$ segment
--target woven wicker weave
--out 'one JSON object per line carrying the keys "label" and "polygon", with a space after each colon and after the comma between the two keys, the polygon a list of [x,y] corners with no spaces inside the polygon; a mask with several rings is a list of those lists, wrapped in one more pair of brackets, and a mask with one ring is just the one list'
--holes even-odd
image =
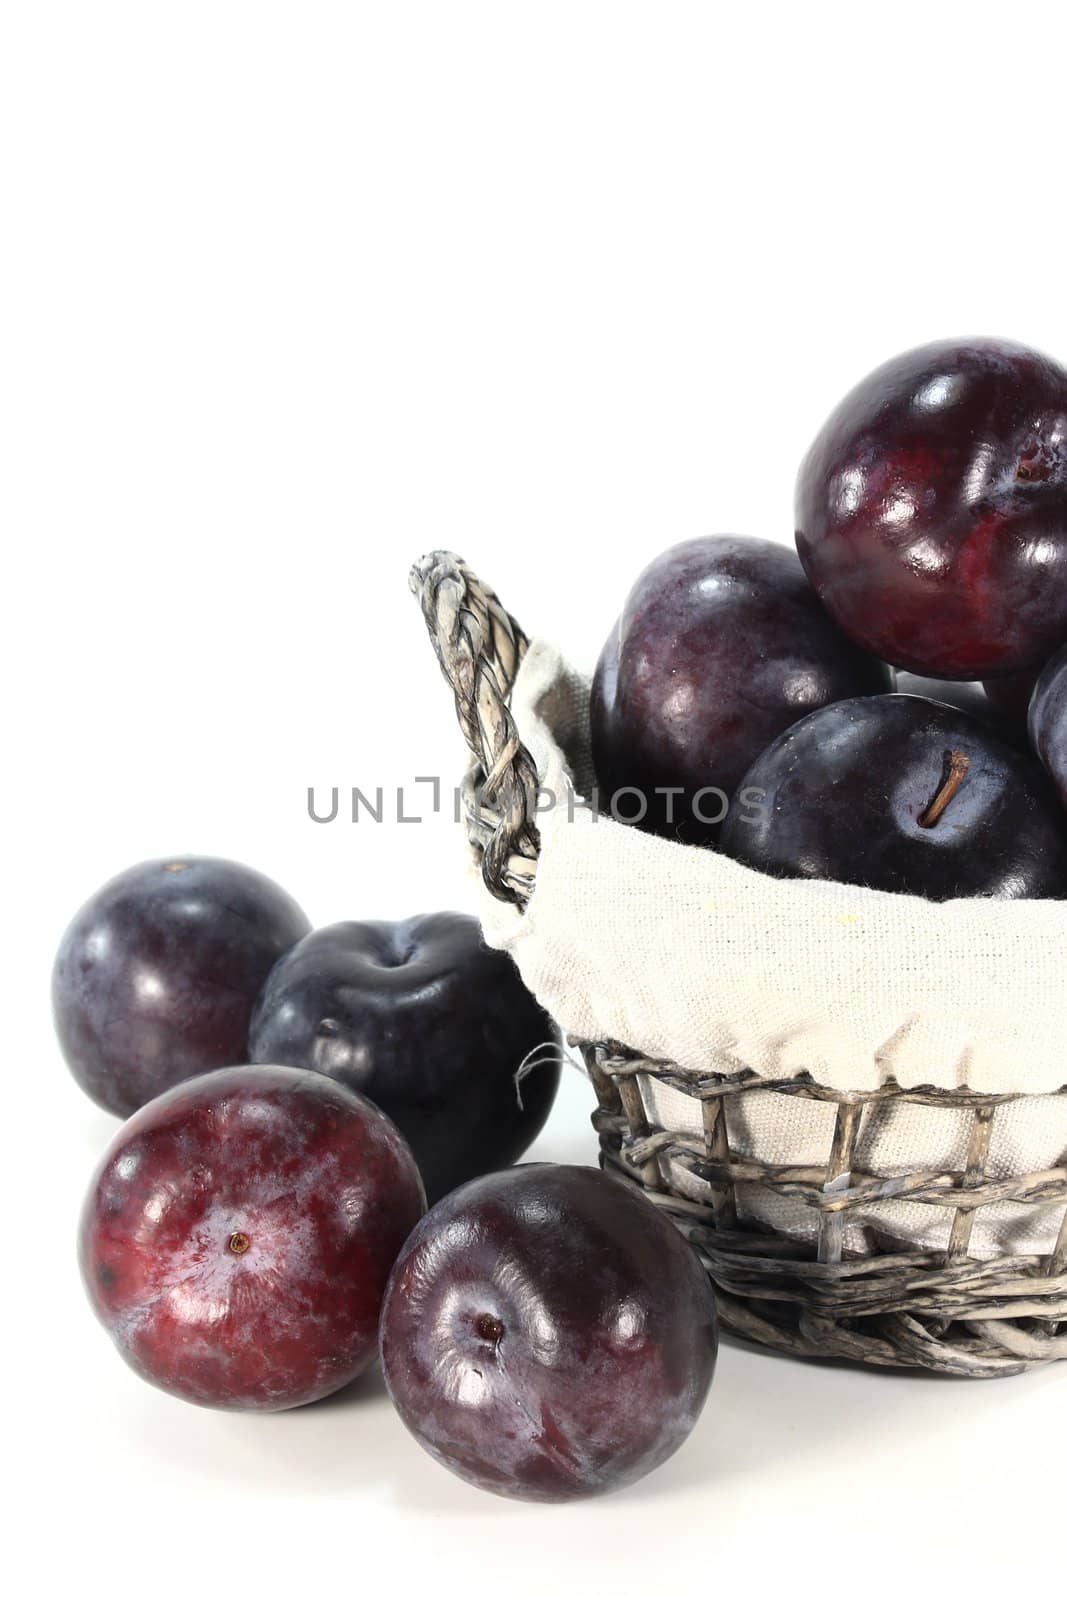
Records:
{"label": "woven wicker weave", "polygon": [[[1013,1098],[884,1087],[873,1093],[841,1094],[802,1080],[774,1083],[752,1074],[700,1077],[640,1056],[615,1043],[577,1040],[599,1103],[593,1117],[605,1168],[637,1184],[689,1237],[716,1285],[723,1323],[734,1332],[782,1352],[980,1377],[1007,1375],[1067,1356],[1067,1166],[1012,1179],[989,1179],[985,1169],[998,1106]],[[539,844],[535,817],[537,772],[519,737],[507,700],[527,642],[515,620],[457,557],[437,552],[416,565],[411,578],[474,762],[465,787],[469,833],[489,891],[522,909],[534,889]],[[886,1100],[908,1101],[972,1116],[965,1170],[883,1176],[856,1165],[855,1154],[867,1108]],[[732,1155],[727,1132],[727,1103],[756,1089],[834,1102],[837,1108],[832,1150],[826,1167],[771,1167]],[[976,1211],[997,1202],[1049,1203],[1063,1200],[1064,1217],[1052,1255],[973,1259],[968,1252]],[[953,1210],[948,1248],[934,1251],[893,1239],[873,1240],[873,1253],[854,1255],[844,1248],[844,1225],[850,1211],[890,1196]],[[754,1184],[809,1205],[818,1221],[814,1245],[739,1219],[738,1194]],[[649,1125],[641,1080],[657,1079],[699,1102],[703,1136]]]}

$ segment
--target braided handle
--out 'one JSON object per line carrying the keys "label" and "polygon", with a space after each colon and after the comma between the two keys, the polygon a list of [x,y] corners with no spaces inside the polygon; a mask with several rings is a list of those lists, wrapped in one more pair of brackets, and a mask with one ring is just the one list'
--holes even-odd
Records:
{"label": "braided handle", "polygon": [[448,552],[433,552],[415,563],[408,582],[419,601],[442,672],[452,687],[458,719],[474,762],[464,787],[469,834],[480,861],[484,882],[494,896],[523,908],[532,893],[540,840],[535,820],[538,783],[536,767],[520,738],[507,701],[528,642],[522,630],[487,586],[456,556]]}

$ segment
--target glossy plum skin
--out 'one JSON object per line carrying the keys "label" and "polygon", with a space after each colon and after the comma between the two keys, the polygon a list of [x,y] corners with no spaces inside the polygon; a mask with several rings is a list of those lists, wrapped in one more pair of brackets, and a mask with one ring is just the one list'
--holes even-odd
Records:
{"label": "glossy plum skin", "polygon": [[1007,342],[977,340],[931,344],[897,357],[870,374],[844,399],[820,431],[799,471],[796,507],[797,547],[809,577],[832,616],[857,642],[896,666],[941,679],[990,679],[1040,667],[1067,639],[1067,371],[1040,353]]}
{"label": "glossy plum skin", "polygon": [[475,1181],[444,1201],[420,1223],[397,1260],[383,1310],[380,1347],[388,1388],[403,1421],[431,1456],[471,1484],[509,1497],[562,1502],[603,1493],[639,1479],[669,1457],[684,1442],[701,1412],[714,1372],[718,1339],[714,1295],[695,1255],[674,1227],[641,1196],[594,1169],[530,1164]]}
{"label": "glossy plum skin", "polygon": [[1034,750],[1052,778],[1063,804],[1067,807],[1067,646],[1046,667],[1036,685],[1029,709],[1029,735]]}
{"label": "glossy plum skin", "polygon": [[[719,789],[728,798],[757,754],[784,729],[821,706],[849,696],[882,692],[890,686],[889,669],[857,649],[832,623],[814,595],[793,552],[766,540],[714,536],[691,540],[667,550],[640,575],[601,654],[593,684],[591,707],[592,750],[601,810],[620,789],[636,788],[649,806],[640,827],[690,843],[710,844],[717,836],[726,805],[701,789]],[[635,819],[640,808],[635,796],[619,800],[619,820]],[[655,794],[656,788],[682,788],[673,801]]]}
{"label": "glossy plum skin", "polygon": [[[1067,895],[1067,834],[1050,788],[1035,761],[952,707],[915,697],[895,694],[826,707],[780,737],[748,771],[743,787],[764,792],[758,817],[735,808],[722,838],[723,852],[773,876],[827,879],[942,901],[962,897],[1061,898]],[[948,755],[960,751],[969,763],[957,791],[932,826],[920,821],[945,784]]]}
{"label": "glossy plum skin", "polygon": [[82,1275],[94,1309],[128,1363],[146,1380],[187,1401],[224,1409],[273,1411],[308,1403],[346,1385],[375,1358],[378,1317],[389,1271],[405,1239],[424,1211],[424,1198],[413,1158],[393,1124],[369,1102],[318,1074],[274,1066],[222,1069],[176,1087],[135,1114],[114,1139],[91,1184],[80,1225]]}
{"label": "glossy plum skin", "polygon": [[[314,931],[283,957],[272,972],[254,1013],[250,1033],[250,1058],[318,1070],[368,1096],[394,1120],[415,1153],[431,1203],[463,1182],[517,1160],[541,1130],[555,1097],[560,1077],[559,1039],[553,1023],[525,987],[511,958],[484,945],[474,917],[442,912],[398,922],[346,922]],[[516,1082],[519,1068],[535,1052],[537,1062]]]}
{"label": "glossy plum skin", "polygon": [[271,880],[243,865],[224,860],[189,856],[143,862],[110,881],[82,907],[63,936],[52,975],[53,1014],[60,1044],[75,1079],[100,1107],[124,1117],[175,1084],[210,1069],[246,1062],[249,1019],[264,981],[281,954],[309,931],[310,923],[298,905]]}

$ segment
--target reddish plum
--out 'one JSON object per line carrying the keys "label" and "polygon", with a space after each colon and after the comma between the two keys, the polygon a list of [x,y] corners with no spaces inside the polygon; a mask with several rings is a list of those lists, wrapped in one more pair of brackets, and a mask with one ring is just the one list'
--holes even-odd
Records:
{"label": "reddish plum", "polygon": [[527,1149],[544,1124],[558,1087],[561,1064],[555,1025],[525,987],[511,958],[484,945],[477,920],[469,916],[440,912],[399,922],[346,922],[314,931],[281,958],[271,974],[252,1018],[249,1059],[306,1067],[322,1072],[367,1095],[393,1119],[412,1147],[431,1202],[473,1177],[512,1163]]}
{"label": "reddish plum", "polygon": [[259,992],[277,958],[308,932],[311,925],[297,904],[271,880],[245,866],[230,861],[192,856],[143,862],[110,881],[82,907],[63,937],[53,972],[53,1010],[60,1043],[73,1075],[94,1101],[123,1117],[180,1081],[214,1068],[246,1062],[248,1025]]}
{"label": "reddish plum", "polygon": [[594,1169],[529,1165],[473,1181],[437,1206],[416,1229],[396,1262],[382,1315],[382,1359],[389,1391],[405,1424],[432,1457],[472,1484],[514,1498],[559,1502],[605,1492],[640,1478],[669,1457],[687,1438],[703,1406],[712,1378],[718,1344],[714,1295],[696,1256],[671,1223],[643,1197]]}
{"label": "reddish plum", "polygon": [[913,696],[897,694],[845,702],[819,711],[782,735],[748,770],[742,788],[762,793],[759,808],[733,807],[721,842],[724,853],[775,876],[825,879],[923,896],[935,901],[972,896],[1008,898],[1061,898],[1067,895],[1067,836],[1052,792],[1037,763],[971,718],[949,706]]}
{"label": "reddish plum", "polygon": [[283,1066],[225,1068],[178,1086],[139,1111],[117,1134],[92,1182],[81,1221],[80,1252],[84,1280],[95,1311],[129,1364],[146,1380],[188,1401],[235,1410],[279,1410],[310,1402],[347,1384],[374,1359],[381,1301],[392,1264],[425,1205],[413,1157],[393,1124],[364,1098],[320,1075]]}
{"label": "reddish plum", "polygon": [[620,795],[615,814],[655,832],[702,845],[715,840],[730,795],[757,754],[779,733],[815,709],[848,696],[880,692],[890,687],[889,670],[855,647],[830,620],[810,588],[795,553],[768,540],[725,537],[696,538],[667,550],[639,576],[601,655],[593,685],[591,719],[593,758],[602,810]]}
{"label": "reddish plum", "polygon": [[1005,342],[978,340],[934,343],[893,359],[864,379],[838,406],[817,437],[800,469],[797,488],[797,546],[806,570],[827,609],[852,638],[894,665],[940,679],[992,679],[1040,667],[1067,639],[1067,370],[1033,350]]}

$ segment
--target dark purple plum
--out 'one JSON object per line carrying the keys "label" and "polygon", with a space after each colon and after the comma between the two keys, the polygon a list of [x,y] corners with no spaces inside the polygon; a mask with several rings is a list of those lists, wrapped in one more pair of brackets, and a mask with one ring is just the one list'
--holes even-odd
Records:
{"label": "dark purple plum", "polygon": [[74,1077],[97,1104],[123,1117],[175,1084],[207,1070],[246,1062],[248,1026],[255,1003],[269,972],[281,955],[309,931],[310,923],[297,904],[271,880],[245,866],[225,860],[189,856],[145,862],[112,879],[82,907],[64,934],[53,972],[53,1012],[60,1044]]}
{"label": "dark purple plum", "polygon": [[1029,708],[1029,733],[1033,748],[1053,780],[1063,804],[1067,807],[1067,646],[1048,664],[1038,680]]}
{"label": "dark purple plum", "polygon": [[797,546],[809,578],[831,614],[854,640],[894,665],[939,679],[988,680],[1039,668],[1067,639],[1067,370],[1035,351],[999,340],[937,342],[896,357],[869,375],[842,401],[821,430],[799,471],[796,508]]}
{"label": "dark purple plum", "polygon": [[92,1181],[80,1225],[82,1273],[93,1308],[128,1363],[142,1378],[187,1401],[225,1409],[273,1411],[309,1403],[350,1383],[375,1357],[381,1304],[392,1263],[425,1207],[415,1162],[394,1125],[368,1101],[322,1076],[287,1067],[241,1067],[220,1070],[178,1086],[142,1109],[118,1132]]}
{"label": "dark purple plum", "polygon": [[414,1231],[393,1269],[382,1317],[381,1354],[389,1391],[404,1423],[434,1459],[477,1487],[520,1499],[563,1502],[631,1484],[667,1459],[687,1438],[701,1411],[712,1379],[718,1347],[714,1295],[693,1251],[669,1221],[640,1195],[594,1169],[532,1164],[476,1180],[438,1205]]}
{"label": "dark purple plum", "polygon": [[[881,692],[890,687],[889,669],[857,649],[830,620],[811,589],[794,552],[767,540],[718,536],[693,539],[667,550],[639,576],[603,649],[594,679],[591,704],[592,749],[601,810],[619,795],[614,815],[657,833],[701,845],[715,841],[730,795],[755,757],[779,733],[815,709],[848,696]],[[656,789],[681,791],[673,796],[657,795]]]}
{"label": "dark purple plum", "polygon": [[896,694],[848,701],[819,711],[782,735],[751,767],[741,786],[750,798],[759,793],[761,804],[734,805],[723,834],[722,851],[773,876],[834,880],[943,901],[960,897],[1059,898],[1067,895],[1067,838],[1053,793],[1037,763],[973,719],[946,705],[912,696]]}
{"label": "dark purple plum", "polygon": [[559,1039],[553,1023],[525,987],[511,958],[484,945],[475,918],[440,912],[399,922],[346,922],[314,931],[283,956],[269,977],[253,1017],[250,1033],[250,1059],[313,1068],[365,1094],[390,1115],[413,1148],[431,1203],[466,1180],[514,1162],[527,1149],[544,1124],[558,1088],[560,1069]]}

